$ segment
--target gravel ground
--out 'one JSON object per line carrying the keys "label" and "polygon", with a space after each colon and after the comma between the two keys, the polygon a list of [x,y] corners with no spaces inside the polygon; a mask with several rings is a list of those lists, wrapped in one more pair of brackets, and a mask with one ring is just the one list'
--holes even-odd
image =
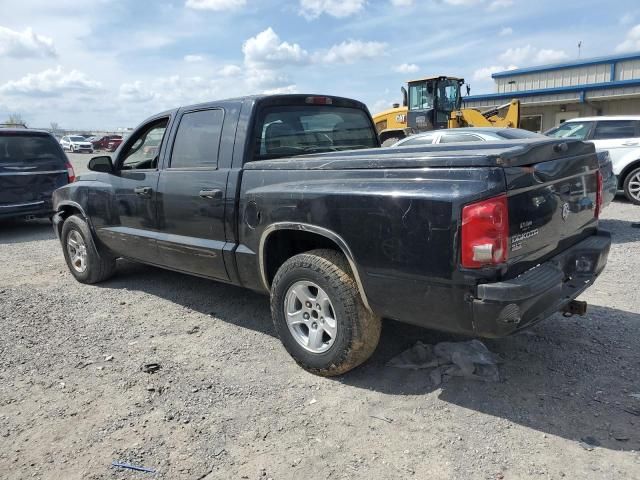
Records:
{"label": "gravel ground", "polygon": [[[558,315],[522,334],[485,343],[503,358],[501,383],[484,383],[454,378],[436,389],[425,372],[390,369],[384,363],[419,340],[430,344],[453,337],[391,322],[384,322],[381,344],[369,363],[342,377],[326,380],[306,373],[297,367],[274,336],[267,298],[238,288],[128,262],[120,262],[117,277],[99,286],[80,285],[68,272],[49,224],[44,221],[0,223],[0,477],[10,479],[219,479],[362,478],[378,480],[399,478],[462,479],[640,479],[640,397],[640,343],[640,232],[629,225],[640,220],[640,208],[618,200],[605,211],[602,226],[614,233],[614,243],[607,269],[582,298],[591,304],[587,317],[564,318]],[[155,474],[124,471],[110,467],[115,460],[156,469]],[[142,372],[142,364],[157,363],[162,367],[154,374]]]}

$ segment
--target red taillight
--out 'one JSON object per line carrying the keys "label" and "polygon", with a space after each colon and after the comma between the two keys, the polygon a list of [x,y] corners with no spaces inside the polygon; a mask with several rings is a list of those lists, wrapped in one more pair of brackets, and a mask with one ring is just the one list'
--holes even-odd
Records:
{"label": "red taillight", "polygon": [[68,162],[66,162],[66,166],[68,178],[69,183],[70,183],[74,182],[76,178],[74,170],[72,165]]}
{"label": "red taillight", "polygon": [[509,225],[507,199],[506,194],[465,206],[462,213],[461,248],[461,258],[462,266],[466,268],[478,268],[489,265],[495,265],[506,262],[508,255],[508,247]]}
{"label": "red taillight", "polygon": [[599,169],[597,172],[597,182],[596,199],[595,212],[594,210],[595,218],[599,218],[601,212],[603,207],[604,198],[603,183],[603,179],[602,174]]}

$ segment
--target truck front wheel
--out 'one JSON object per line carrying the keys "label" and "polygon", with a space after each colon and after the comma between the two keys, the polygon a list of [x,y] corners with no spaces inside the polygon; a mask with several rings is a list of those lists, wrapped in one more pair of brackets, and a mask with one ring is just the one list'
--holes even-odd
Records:
{"label": "truck front wheel", "polygon": [[299,254],[286,261],[276,273],[271,290],[271,310],[275,328],[287,351],[301,367],[312,373],[324,376],[340,375],[358,366],[369,358],[378,344],[382,321],[364,306],[347,261],[340,252],[322,249]]}

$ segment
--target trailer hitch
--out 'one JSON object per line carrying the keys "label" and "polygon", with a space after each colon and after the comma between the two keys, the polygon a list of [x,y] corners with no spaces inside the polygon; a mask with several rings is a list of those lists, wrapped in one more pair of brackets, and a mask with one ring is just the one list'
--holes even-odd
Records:
{"label": "trailer hitch", "polygon": [[587,302],[585,301],[572,300],[566,305],[562,308],[562,312],[565,317],[570,317],[574,315],[578,315],[582,316],[586,314],[587,310]]}

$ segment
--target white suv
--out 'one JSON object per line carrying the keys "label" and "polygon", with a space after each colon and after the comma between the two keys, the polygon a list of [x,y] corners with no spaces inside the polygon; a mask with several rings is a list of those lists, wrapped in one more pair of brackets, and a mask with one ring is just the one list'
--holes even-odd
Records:
{"label": "white suv", "polygon": [[618,179],[618,188],[624,191],[625,195],[631,202],[640,205],[640,115],[636,116],[607,116],[578,118],[566,121],[559,126],[546,132],[547,135],[560,138],[576,138],[594,143],[597,150],[608,150],[613,166],[613,170]]}

